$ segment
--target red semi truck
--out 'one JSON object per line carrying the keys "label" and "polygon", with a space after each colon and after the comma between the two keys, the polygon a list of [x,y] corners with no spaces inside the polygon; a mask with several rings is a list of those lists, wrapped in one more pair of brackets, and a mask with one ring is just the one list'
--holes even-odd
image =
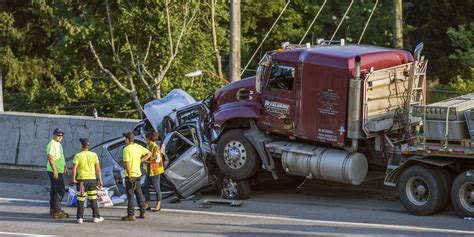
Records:
{"label": "red semi truck", "polygon": [[[428,215],[444,209],[451,201],[461,216],[474,216],[474,149],[472,143],[474,135],[474,95],[459,99],[464,106],[456,112],[456,104],[426,106],[426,76],[427,62],[420,54],[422,47],[418,47],[413,54],[407,51],[363,45],[346,45],[342,42],[320,41],[317,46],[301,45],[287,45],[282,49],[269,52],[261,59],[256,76],[231,83],[218,90],[206,102],[209,106],[212,122],[208,123],[211,135],[210,142],[215,145],[215,162],[222,173],[232,180],[242,181],[254,178],[258,173],[269,171],[276,180],[281,176],[277,171],[281,170],[290,175],[326,180],[355,185],[359,185],[365,180],[369,167],[383,167],[386,171],[385,184],[398,187],[401,201],[407,210],[416,215]],[[450,119],[451,115],[457,113],[459,118]]]}

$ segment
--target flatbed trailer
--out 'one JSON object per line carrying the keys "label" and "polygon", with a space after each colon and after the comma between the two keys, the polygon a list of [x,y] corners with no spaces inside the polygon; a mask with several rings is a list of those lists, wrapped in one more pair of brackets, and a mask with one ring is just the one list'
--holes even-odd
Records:
{"label": "flatbed trailer", "polygon": [[[443,210],[452,203],[458,214],[463,217],[474,217],[474,93],[446,101],[418,107],[418,112],[423,111],[418,134],[401,142],[401,145],[392,145],[389,150],[390,156],[386,170],[385,185],[398,187],[401,202],[410,213],[417,215],[428,215]],[[456,111],[453,100],[460,100],[464,106],[463,111]],[[427,117],[431,117],[441,126],[422,127],[429,123]],[[433,108],[430,115],[428,116],[426,111]],[[447,103],[449,106],[439,106]],[[417,113],[415,107],[413,115]],[[467,103],[469,107],[465,108]]]}

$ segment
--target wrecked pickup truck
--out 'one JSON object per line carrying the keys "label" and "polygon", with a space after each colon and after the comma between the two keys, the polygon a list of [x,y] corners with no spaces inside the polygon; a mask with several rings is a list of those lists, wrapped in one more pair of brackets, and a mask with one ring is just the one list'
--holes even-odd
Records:
{"label": "wrecked pickup truck", "polygon": [[[147,117],[135,126],[136,142],[142,146],[146,146],[145,134],[152,130],[159,131],[160,137],[158,142],[165,156],[164,161],[165,170],[161,180],[161,188],[164,197],[176,195],[180,198],[186,198],[200,190],[218,190],[223,198],[232,199],[247,199],[250,194],[250,187],[248,181],[234,181],[224,176],[218,169],[213,158],[214,148],[210,145],[209,116],[209,110],[205,101],[197,102],[182,90],[173,90],[166,97],[151,102],[145,105],[144,112]],[[122,150],[125,145],[124,138],[118,138],[103,145],[108,167],[104,169],[105,183],[110,186],[124,183],[122,159]],[[145,179],[142,175],[142,184]]]}

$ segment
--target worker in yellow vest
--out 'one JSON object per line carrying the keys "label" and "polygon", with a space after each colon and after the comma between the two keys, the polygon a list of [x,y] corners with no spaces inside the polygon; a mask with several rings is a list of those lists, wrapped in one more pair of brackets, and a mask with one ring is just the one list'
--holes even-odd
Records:
{"label": "worker in yellow vest", "polygon": [[125,138],[125,142],[127,145],[123,150],[123,162],[125,170],[125,185],[128,202],[127,212],[127,216],[121,218],[122,221],[134,221],[135,219],[134,213],[135,197],[137,198],[137,203],[140,208],[140,213],[139,218],[145,219],[145,212],[146,206],[142,191],[140,186],[141,168],[141,163],[150,158],[151,152],[144,147],[140,145],[135,143],[135,135],[131,132],[122,134]]}
{"label": "worker in yellow vest", "polygon": [[77,221],[79,224],[83,224],[84,204],[87,193],[88,200],[93,213],[93,221],[95,224],[104,220],[100,215],[97,200],[98,187],[102,187],[102,179],[101,170],[97,154],[88,150],[90,143],[88,138],[80,138],[79,140],[81,144],[82,151],[76,154],[73,160],[72,177],[72,182],[77,185],[78,194],[77,195],[78,202],[77,209]]}
{"label": "worker in yellow vest", "polygon": [[46,151],[48,159],[47,166],[48,175],[50,180],[51,185],[50,198],[50,214],[54,219],[67,218],[70,217],[65,211],[61,209],[61,202],[66,192],[65,188],[64,179],[64,174],[68,175],[69,172],[65,162],[64,152],[62,146],[60,142],[62,141],[64,136],[64,132],[60,128],[56,128],[53,132],[53,137],[49,143],[47,144]]}
{"label": "worker in yellow vest", "polygon": [[144,193],[147,206],[147,209],[151,209],[149,204],[150,200],[150,195],[149,188],[151,183],[152,183],[156,192],[156,198],[157,202],[155,208],[151,211],[156,212],[161,211],[161,200],[162,198],[160,186],[160,176],[164,171],[163,161],[162,157],[163,157],[159,147],[155,142],[158,138],[158,132],[150,132],[146,134],[147,142],[148,140],[147,146],[148,150],[152,153],[149,159],[145,161],[146,165],[146,170],[147,172],[143,188]]}

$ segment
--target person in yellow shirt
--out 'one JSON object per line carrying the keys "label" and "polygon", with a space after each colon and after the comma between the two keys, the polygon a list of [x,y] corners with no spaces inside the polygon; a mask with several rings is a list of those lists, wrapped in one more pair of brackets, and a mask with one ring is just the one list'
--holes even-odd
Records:
{"label": "person in yellow shirt", "polygon": [[51,185],[50,198],[50,215],[55,219],[66,218],[70,217],[66,212],[61,209],[61,202],[66,192],[65,188],[63,172],[64,172],[67,176],[69,172],[65,162],[64,154],[62,146],[60,142],[63,140],[64,132],[60,128],[56,128],[53,132],[53,137],[47,145],[46,150],[48,160],[47,165],[47,171],[50,181]]}
{"label": "person in yellow shirt", "polygon": [[[100,215],[97,200],[98,187],[102,187],[102,179],[101,170],[97,154],[88,150],[90,143],[88,138],[80,138],[79,140],[81,144],[82,151],[76,154],[73,160],[72,177],[72,183],[77,184],[77,188],[78,192],[77,197],[78,201],[77,210],[77,221],[79,224],[83,224],[84,204],[87,193],[88,200],[93,213],[93,221],[95,224],[104,220]],[[98,183],[96,182],[98,177]]]}
{"label": "person in yellow shirt", "polygon": [[127,144],[123,150],[123,162],[125,170],[125,185],[127,198],[128,200],[127,215],[121,218],[122,221],[135,221],[134,211],[134,207],[135,197],[136,195],[137,203],[140,209],[140,214],[139,218],[145,218],[145,212],[146,206],[142,191],[140,185],[140,178],[142,174],[140,169],[142,161],[148,160],[152,153],[147,149],[140,145],[135,143],[135,136],[132,132],[128,132],[123,134],[125,138],[125,143]]}
{"label": "person in yellow shirt", "polygon": [[162,200],[160,185],[160,176],[164,171],[163,163],[162,154],[159,147],[155,142],[158,138],[158,132],[149,132],[146,136],[148,142],[147,147],[151,154],[150,158],[145,161],[146,165],[147,172],[143,189],[147,206],[149,206],[148,202],[151,200],[150,197],[149,187],[152,182],[156,193],[156,198],[157,202],[155,208],[151,211],[156,212],[161,210],[161,198]]}

